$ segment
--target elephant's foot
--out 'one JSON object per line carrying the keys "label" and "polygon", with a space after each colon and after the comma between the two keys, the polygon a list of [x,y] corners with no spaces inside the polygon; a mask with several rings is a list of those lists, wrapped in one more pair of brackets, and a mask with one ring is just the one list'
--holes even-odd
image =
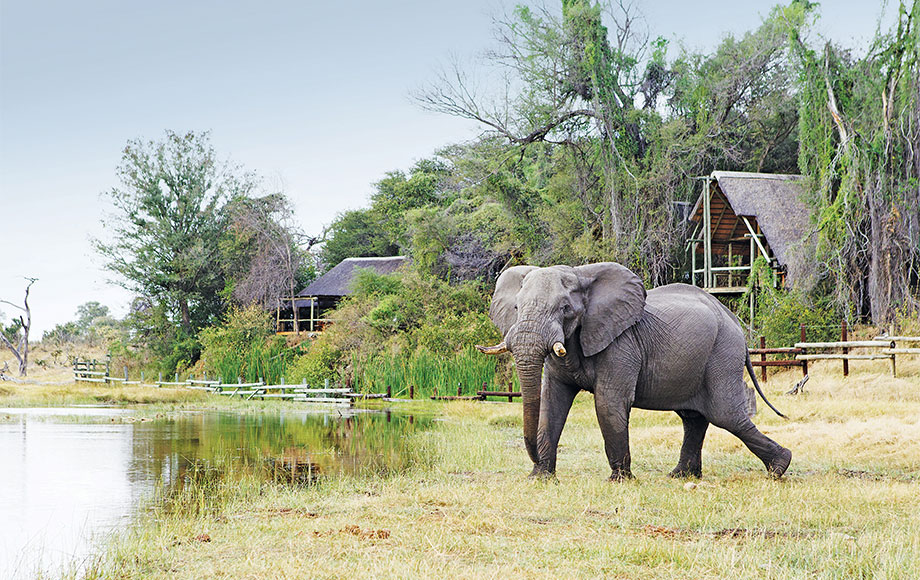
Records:
{"label": "elephant's foot", "polygon": [[673,478],[696,478],[698,479],[702,477],[702,471],[701,466],[697,465],[692,466],[684,465],[677,465],[668,475]]}
{"label": "elephant's foot", "polygon": [[534,465],[533,469],[528,477],[532,479],[543,480],[552,480],[556,479],[555,472],[548,469],[542,466],[538,465]]}
{"label": "elephant's foot", "polygon": [[771,460],[767,465],[767,470],[770,475],[778,479],[784,474],[791,462],[792,454],[790,450],[782,447],[781,446],[779,454]]}
{"label": "elephant's foot", "polygon": [[614,482],[635,479],[631,472],[629,468],[619,468],[613,470],[609,478],[610,481]]}

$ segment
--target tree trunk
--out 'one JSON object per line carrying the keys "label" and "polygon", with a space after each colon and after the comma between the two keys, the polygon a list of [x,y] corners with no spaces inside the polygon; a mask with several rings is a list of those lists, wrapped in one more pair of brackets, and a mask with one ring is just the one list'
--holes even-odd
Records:
{"label": "tree trunk", "polygon": [[32,278],[26,278],[29,282],[25,290],[25,295],[22,307],[5,300],[0,301],[10,305],[25,313],[25,318],[19,316],[22,334],[19,340],[18,345],[14,346],[4,335],[0,334],[0,338],[5,346],[13,353],[19,364],[19,370],[20,376],[25,377],[27,373],[29,342],[29,334],[31,326],[31,313],[28,299],[31,286],[38,279]]}
{"label": "tree trunk", "polygon": [[190,335],[192,331],[190,318],[190,314],[187,297],[181,295],[179,299],[179,304],[181,312],[182,320],[181,322],[183,330]]}

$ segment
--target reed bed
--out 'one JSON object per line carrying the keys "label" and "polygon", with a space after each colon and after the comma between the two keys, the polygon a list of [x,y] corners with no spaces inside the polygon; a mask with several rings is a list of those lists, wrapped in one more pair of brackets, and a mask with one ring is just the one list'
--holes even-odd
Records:
{"label": "reed bed", "polygon": [[[353,359],[357,387],[360,392],[377,393],[390,391],[394,396],[408,397],[410,384],[416,397],[425,398],[434,395],[473,395],[484,387],[488,389],[496,388],[496,358],[484,356],[472,347],[468,347],[459,353],[449,358],[433,354],[426,349],[420,349],[407,357],[374,357],[364,360]],[[517,378],[512,385],[517,388]]]}

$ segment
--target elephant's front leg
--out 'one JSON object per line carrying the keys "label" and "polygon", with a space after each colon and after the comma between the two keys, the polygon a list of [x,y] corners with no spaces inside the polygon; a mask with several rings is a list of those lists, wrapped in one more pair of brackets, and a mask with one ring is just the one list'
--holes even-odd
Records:
{"label": "elephant's front leg", "polygon": [[617,356],[616,361],[607,368],[616,369],[620,372],[612,372],[600,378],[595,389],[595,403],[598,420],[605,444],[605,450],[611,470],[610,480],[619,480],[632,478],[628,428],[630,411],[635,398],[635,391],[639,369],[627,356]]}
{"label": "elephant's front leg", "polygon": [[574,399],[579,389],[552,379],[544,374],[541,397],[540,416],[538,431],[538,450],[539,462],[534,465],[532,476],[550,475],[555,474],[558,444],[566,420]]}
{"label": "elephant's front leg", "polygon": [[629,408],[617,403],[606,402],[596,397],[595,401],[598,419],[604,440],[605,450],[611,470],[610,480],[632,479],[628,429],[629,415]]}

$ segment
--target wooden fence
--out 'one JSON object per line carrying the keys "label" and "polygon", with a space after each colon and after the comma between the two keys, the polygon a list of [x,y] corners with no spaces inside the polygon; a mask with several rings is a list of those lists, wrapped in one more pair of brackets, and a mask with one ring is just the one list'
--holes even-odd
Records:
{"label": "wooden fence", "polygon": [[[800,325],[800,340],[791,347],[781,347],[767,348],[764,337],[760,337],[760,348],[749,349],[752,359],[752,366],[761,367],[761,381],[767,382],[767,367],[801,367],[803,377],[808,376],[808,361],[829,360],[841,360],[843,376],[848,376],[850,360],[889,360],[892,376],[896,376],[897,368],[897,356],[913,356],[920,355],[920,337],[900,336],[877,337],[867,341],[848,341],[848,327],[846,321],[841,321],[841,341],[827,342],[807,342],[805,325]],[[784,355],[795,355],[795,359],[767,360],[769,354]],[[753,359],[759,355],[760,360]]]}

